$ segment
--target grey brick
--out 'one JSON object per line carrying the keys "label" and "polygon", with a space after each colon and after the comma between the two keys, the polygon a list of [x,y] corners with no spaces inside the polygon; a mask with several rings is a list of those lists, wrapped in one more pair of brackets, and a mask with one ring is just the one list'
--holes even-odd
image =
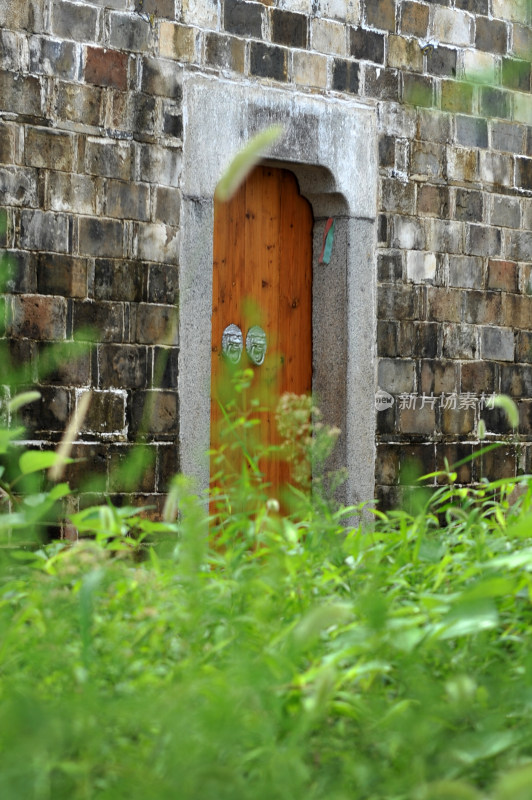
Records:
{"label": "grey brick", "polygon": [[32,250],[48,250],[54,252],[68,252],[68,239],[69,219],[67,215],[37,210],[23,210],[21,214],[20,237],[21,247]]}
{"label": "grey brick", "polygon": [[490,326],[484,326],[480,328],[481,340],[481,350],[480,354],[483,359],[498,361],[514,361],[514,334],[512,329]]}
{"label": "grey brick", "polygon": [[7,167],[0,167],[0,205],[5,206],[15,206],[36,207],[38,204],[37,193],[37,171],[18,167]]}
{"label": "grey brick", "polygon": [[110,30],[109,39],[111,47],[115,48],[119,50],[145,52],[152,48],[154,41],[154,33],[149,21],[146,21],[137,15],[117,12],[112,12],[109,17],[110,21]]}
{"label": "grey brick", "polygon": [[65,39],[71,39],[82,42],[95,41],[97,37],[99,11],[95,7],[84,4],[72,3],[65,0],[56,0],[52,9],[52,30],[54,34]]}
{"label": "grey brick", "polygon": [[30,71],[51,76],[75,80],[78,74],[79,66],[79,52],[74,42],[54,40],[42,37],[30,37]]}

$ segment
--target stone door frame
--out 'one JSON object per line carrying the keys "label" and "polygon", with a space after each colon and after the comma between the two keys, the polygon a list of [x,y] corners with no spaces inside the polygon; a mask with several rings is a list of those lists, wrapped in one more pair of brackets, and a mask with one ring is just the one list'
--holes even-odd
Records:
{"label": "stone door frame", "polygon": [[[253,135],[273,123],[282,123],[285,131],[268,155],[266,163],[292,170],[298,179],[301,193],[311,203],[315,219],[313,251],[313,389],[326,422],[338,426],[342,432],[334,456],[334,466],[348,469],[341,500],[350,504],[374,498],[375,438],[376,249],[377,147],[375,109],[358,101],[332,98],[225,80],[196,73],[185,75],[183,87],[183,147],[179,305],[179,431],[178,440],[180,471],[195,478],[199,490],[208,487],[209,469],[211,345],[212,274],[214,194],[217,183],[232,158]],[[335,218],[335,239],[330,265],[318,264],[324,226],[328,217]]]}

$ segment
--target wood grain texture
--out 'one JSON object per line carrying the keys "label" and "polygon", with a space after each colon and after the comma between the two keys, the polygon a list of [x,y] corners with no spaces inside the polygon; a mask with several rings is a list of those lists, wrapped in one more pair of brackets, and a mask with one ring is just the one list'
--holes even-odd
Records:
{"label": "wood grain texture", "polygon": [[[246,402],[256,399],[265,410],[255,416],[260,421],[256,429],[263,444],[276,444],[278,439],[273,412],[279,397],[283,392],[310,393],[312,380],[312,211],[309,203],[300,194],[295,176],[290,171],[260,166],[253,171],[232,199],[226,203],[215,202],[213,260],[211,448],[220,444],[220,430],[224,423],[218,402],[228,403],[232,396],[227,386],[230,368],[221,354],[222,331],[231,323],[239,326],[243,333],[244,349],[238,368],[253,368],[253,382]],[[260,325],[267,334],[268,349],[262,366],[253,365],[244,350],[247,331],[254,325]],[[272,494],[289,478],[287,466],[278,459],[271,458],[260,464],[266,480],[272,484]]]}

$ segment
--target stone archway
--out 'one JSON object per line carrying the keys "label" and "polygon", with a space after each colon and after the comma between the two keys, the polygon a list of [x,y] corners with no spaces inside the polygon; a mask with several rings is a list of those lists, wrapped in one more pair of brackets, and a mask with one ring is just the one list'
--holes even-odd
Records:
{"label": "stone archway", "polygon": [[[302,194],[311,202],[315,219],[313,271],[313,387],[327,422],[338,426],[342,432],[335,454],[336,466],[347,467],[348,477],[342,501],[349,503],[372,499],[374,490],[375,430],[375,230],[377,179],[375,110],[358,102],[301,94],[253,85],[235,83],[195,74],[187,76],[184,83],[184,140],[183,153],[180,261],[179,340],[179,450],[181,471],[195,477],[201,489],[207,487],[209,471],[207,452],[209,446],[212,273],[213,195],[219,178],[235,153],[257,132],[274,123],[281,122],[286,131],[273,148],[266,163],[288,168],[296,175]],[[335,217],[335,244],[329,265],[317,264],[326,218]]]}

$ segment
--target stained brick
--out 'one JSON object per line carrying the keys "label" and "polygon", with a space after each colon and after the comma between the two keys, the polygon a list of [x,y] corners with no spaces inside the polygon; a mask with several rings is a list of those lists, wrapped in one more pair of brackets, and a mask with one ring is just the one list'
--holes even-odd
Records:
{"label": "stained brick", "polygon": [[493,393],[497,387],[498,374],[497,365],[483,360],[484,361],[472,361],[461,364],[461,392],[466,393],[484,394],[488,395]]}
{"label": "stained brick", "polygon": [[401,17],[401,31],[405,34],[423,38],[427,35],[429,16],[429,7],[418,2],[412,2],[408,1],[403,3]]}
{"label": "stained brick", "polygon": [[502,317],[499,323],[515,329],[521,329],[530,330],[530,322],[532,319],[532,295],[524,295],[505,293],[501,293],[502,308]]}
{"label": "stained brick", "polygon": [[157,471],[158,475],[157,482],[157,487],[159,491],[168,491],[169,485],[172,477],[178,473],[180,469],[178,447],[174,444],[158,444],[158,451]]}
{"label": "stained brick", "polygon": [[416,39],[408,39],[402,36],[390,35],[387,40],[388,44],[387,51],[387,63],[389,67],[406,69],[418,72],[423,70],[423,53]]}
{"label": "stained brick", "polygon": [[153,58],[145,58],[142,63],[142,76],[141,87],[142,91],[148,94],[160,95],[172,98],[175,100],[180,101],[182,97],[182,88],[180,71],[176,69],[176,65],[171,62]]}
{"label": "stained brick", "polygon": [[501,251],[501,232],[497,228],[471,224],[466,226],[466,243],[465,252],[470,255],[476,255],[493,256],[500,255]]}
{"label": "stained brick", "polygon": [[407,250],[413,249],[418,250],[425,249],[426,236],[423,221],[415,218],[395,216],[393,219],[393,234],[391,240],[391,246]]}
{"label": "stained brick", "polygon": [[516,24],[512,26],[512,51],[517,56],[524,59],[529,59],[532,51],[532,32],[529,26],[522,26]]}
{"label": "stained brick", "polygon": [[33,32],[39,32],[43,30],[44,26],[44,9],[41,0],[26,0],[22,3],[18,0],[4,0],[0,6],[0,26],[16,29],[19,28]]}
{"label": "stained brick", "polygon": [[54,387],[40,386],[39,391],[41,395],[40,399],[23,407],[21,414],[21,422],[31,435],[40,432],[46,433],[62,431],[66,425],[72,409],[73,402],[72,391],[61,387]]}
{"label": "stained brick", "polygon": [[485,360],[504,361],[514,361],[514,334],[512,328],[505,328],[490,326],[480,328],[481,356]]}
{"label": "stained brick", "polygon": [[179,227],[180,219],[181,193],[178,189],[167,187],[158,186],[156,189],[155,200],[155,220],[164,221],[169,225],[175,227]]}
{"label": "stained brick", "polygon": [[455,148],[448,148],[447,153],[447,176],[449,180],[468,183],[478,181],[479,151],[475,149]]}
{"label": "stained brick", "polygon": [[483,261],[481,257],[461,256],[457,255],[449,257],[449,285],[457,287],[468,288],[481,289],[483,285]]}
{"label": "stained brick", "polygon": [[472,113],[473,107],[473,88],[472,84],[448,80],[441,81],[441,109],[452,112]]}
{"label": "stained brick", "polygon": [[490,19],[487,17],[478,16],[475,22],[476,26],[475,43],[477,49],[486,51],[493,53],[504,55],[507,50],[507,41],[508,37],[507,26],[503,21]]}
{"label": "stained brick", "polygon": [[22,248],[33,250],[48,250],[54,252],[66,252],[68,248],[68,239],[69,219],[67,215],[48,212],[43,212],[39,210],[23,210],[21,214],[20,233],[20,243]]}
{"label": "stained brick", "polygon": [[488,0],[455,0],[455,7],[469,12],[483,14],[487,14],[489,9],[488,4]]}
{"label": "stained brick", "polygon": [[74,84],[58,83],[54,100],[54,107],[55,113],[59,119],[94,126],[99,126],[102,100],[102,90],[97,87]]}
{"label": "stained brick", "polygon": [[147,296],[150,303],[167,304],[171,305],[177,304],[178,298],[179,275],[178,268],[167,265],[162,266],[158,265],[150,265],[148,283],[148,292]]}
{"label": "stained brick", "polygon": [[123,237],[123,226],[121,221],[98,218],[88,218],[84,217],[79,219],[79,253],[85,255],[111,258],[121,256],[124,248]]}
{"label": "stained brick", "polygon": [[471,42],[471,17],[467,14],[460,10],[444,8],[437,4],[434,10],[433,27],[433,34],[436,39],[441,42],[459,45],[469,45]]}
{"label": "stained brick", "polygon": [[132,151],[129,143],[119,142],[109,139],[97,139],[87,138],[85,152],[85,160],[87,172],[95,175],[127,180],[131,179],[132,167]]}
{"label": "stained brick", "polygon": [[415,362],[412,360],[381,359],[378,365],[378,386],[382,389],[391,393],[411,392],[414,390],[415,372]]}
{"label": "stained brick", "polygon": [[85,492],[104,492],[107,487],[107,465],[108,447],[98,444],[83,442],[73,444],[71,453],[74,463],[67,466],[65,473],[65,478],[72,488]]}
{"label": "stained brick", "polygon": [[508,236],[507,251],[511,259],[518,261],[532,261],[532,231],[510,231]]}
{"label": "stained brick", "polygon": [[114,492],[148,492],[154,489],[155,484],[156,448],[152,445],[141,445],[137,444],[116,444],[111,446],[108,453],[109,461],[109,491]]}
{"label": "stained brick", "polygon": [[9,307],[7,330],[8,335],[17,336],[40,340],[57,340],[64,339],[66,334],[66,299],[59,297],[45,297],[38,295],[12,296]]}
{"label": "stained brick", "polygon": [[[173,18],[175,14],[175,0],[135,0],[135,11],[150,14],[154,14],[157,18],[164,17]],[[125,4],[122,0],[115,1],[115,8],[123,8]],[[111,5],[105,0],[101,0],[106,6]],[[184,6],[190,5],[190,1],[185,0]],[[212,0],[208,0],[209,4],[212,5]]]}
{"label": "stained brick", "polygon": [[[446,463],[456,474],[456,482],[459,484],[467,484],[471,482],[473,473],[471,457],[473,450],[472,446],[468,444],[444,443],[436,445],[436,469],[442,471],[447,469]],[[438,483],[447,483],[446,478],[442,476],[438,479]],[[469,459],[466,463],[456,467],[454,465],[466,459]]]}
{"label": "stained brick", "polygon": [[456,130],[456,141],[460,144],[466,146],[484,148],[488,146],[488,129],[487,120],[477,117],[457,115],[455,120]]}
{"label": "stained brick", "polygon": [[82,427],[82,432],[103,433],[107,434],[116,433],[123,433],[125,426],[125,392],[115,392],[92,390],[90,392],[90,402],[87,414]]}
{"label": "stained brick", "polygon": [[127,87],[127,74],[128,58],[127,54],[112,50],[108,50],[101,48],[87,47],[84,75],[87,82],[102,86],[113,87],[120,90],[125,91]]}
{"label": "stained brick", "polygon": [[431,74],[439,76],[455,76],[457,65],[457,50],[439,46],[428,51],[427,56],[427,71]]}
{"label": "stained brick", "polygon": [[515,162],[516,166],[516,185],[521,188],[532,191],[532,159],[526,158],[516,158]]}
{"label": "stained brick", "polygon": [[412,146],[411,165],[411,174],[414,176],[418,175],[426,179],[433,179],[443,177],[446,159],[446,150],[440,143],[424,142],[414,142]]}
{"label": "stained brick", "polygon": [[243,2],[242,0],[225,0],[224,9],[224,26],[227,31],[242,36],[250,36],[256,38],[261,38],[262,32],[262,6],[258,3]]}
{"label": "stained brick", "polygon": [[311,23],[311,43],[312,49],[322,53],[344,56],[346,55],[346,35],[345,26],[340,23],[318,18],[314,18]]}
{"label": "stained brick", "polygon": [[504,90],[491,87],[481,87],[480,92],[480,110],[483,115],[490,117],[501,117],[503,118],[511,116],[511,109],[510,94]]}
{"label": "stained brick", "polygon": [[359,87],[359,65],[355,62],[346,61],[342,59],[334,58],[333,63],[332,88],[337,91],[343,91],[357,94]]}
{"label": "stained brick", "polygon": [[222,69],[226,69],[242,73],[244,72],[245,45],[244,41],[235,37],[210,33],[205,36],[205,58],[207,63]]}
{"label": "stained brick", "polygon": [[128,410],[129,414],[130,434],[148,435],[175,435],[178,431],[178,400],[176,392],[164,391],[138,391],[132,393],[131,405]]}
{"label": "stained brick", "polygon": [[427,394],[434,393],[432,394],[451,393],[456,392],[458,387],[458,365],[456,361],[427,360],[421,361],[420,380],[420,385],[421,391]]}
{"label": "stained brick", "polygon": [[183,128],[182,114],[166,108],[163,112],[163,133],[174,138],[182,138]]}
{"label": "stained brick", "polygon": [[379,319],[419,319],[421,311],[419,295],[413,287],[405,285],[379,286],[377,296],[377,314]]}
{"label": "stained brick", "polygon": [[24,77],[19,74],[5,71],[0,71],[0,111],[6,111],[11,113],[24,114],[37,117],[41,116],[41,94],[39,82],[37,78],[29,76]]}
{"label": "stained brick", "polygon": [[462,292],[456,290],[437,287],[428,287],[427,292],[427,320],[432,321],[439,321],[462,322],[462,314],[461,310],[462,304]]}
{"label": "stained brick", "polygon": [[112,48],[117,50],[147,52],[153,44],[154,33],[149,21],[146,21],[137,15],[117,12],[112,12],[109,16],[109,23],[110,27],[109,36],[109,41]]}
{"label": "stained brick", "polygon": [[0,204],[3,206],[19,206],[34,207],[38,205],[37,190],[37,172],[36,170],[5,166],[0,168]]}
{"label": "stained brick", "polygon": [[134,262],[119,260],[96,259],[94,269],[94,299],[99,300],[116,300],[137,302],[145,298],[146,270],[140,262]]}
{"label": "stained brick", "polygon": [[351,28],[350,33],[350,52],[352,56],[358,59],[370,61],[375,63],[384,64],[384,47],[385,35],[373,31],[360,28]]}
{"label": "stained brick", "polygon": [[51,344],[39,343],[37,347],[38,357],[38,374],[40,383],[72,387],[77,386],[89,386],[91,376],[91,354],[90,347],[77,342],[65,341]]}
{"label": "stained brick", "polygon": [[15,128],[11,125],[0,124],[0,163],[8,164],[12,164],[14,160]]}
{"label": "stained brick", "polygon": [[122,345],[106,344],[98,347],[97,357],[98,363],[98,388],[106,388],[113,387],[130,389],[135,388],[145,388],[148,382],[147,363],[147,348],[136,345]]}
{"label": "stained brick", "polygon": [[171,58],[183,62],[193,62],[196,58],[197,32],[192,28],[168,22],[162,22],[160,28],[160,56],[167,58]]}
{"label": "stained brick", "polygon": [[529,92],[531,87],[531,65],[530,61],[518,60],[519,59],[504,58],[502,62],[502,85],[508,88],[524,92]]}
{"label": "stained brick", "polygon": [[79,63],[78,51],[74,43],[67,41],[61,41],[40,37],[31,37],[29,42],[30,72],[48,75],[72,80],[77,79]]}
{"label": "stained brick", "polygon": [[394,101],[398,100],[399,94],[399,80],[398,73],[394,70],[388,69],[376,68],[369,65],[365,69],[365,78],[364,93],[371,97],[375,97],[382,100],[390,100]]}
{"label": "stained brick", "polygon": [[[13,293],[33,293],[37,292],[35,259],[33,255],[26,251],[12,250],[4,250],[0,256],[2,272],[2,291]],[[1,322],[3,332],[3,309],[2,311]]]}
{"label": "stained brick", "polygon": [[436,410],[427,404],[422,408],[399,408],[399,420],[398,424],[399,432],[405,434],[429,435],[433,434],[436,428]]}
{"label": "stained brick", "polygon": [[513,182],[513,161],[509,156],[489,151],[481,151],[479,158],[479,171],[481,180],[487,184],[494,184],[498,187],[511,186]]}
{"label": "stained brick", "polygon": [[139,179],[153,184],[168,186],[177,186],[179,181],[181,165],[181,152],[178,148],[166,147],[159,147],[152,145],[144,145],[140,148],[139,171]]}
{"label": "stained brick", "polygon": [[365,19],[368,25],[372,27],[383,29],[390,31],[395,31],[395,4],[394,0],[365,0],[364,5]]}
{"label": "stained brick", "polygon": [[148,220],[149,216],[149,190],[146,185],[112,180],[108,180],[106,186],[105,212],[108,216],[123,219]]}
{"label": "stained brick", "polygon": [[477,354],[478,344],[476,327],[472,325],[458,324],[443,324],[443,331],[442,354],[444,358],[457,359],[473,359]]}
{"label": "stained brick", "polygon": [[37,281],[38,291],[43,294],[61,295],[65,297],[87,297],[87,260],[66,255],[42,253],[38,255],[37,268]]}
{"label": "stained brick", "polygon": [[304,48],[308,45],[307,18],[305,15],[273,8],[271,18],[272,42],[283,45],[299,48]]}
{"label": "stained brick", "polygon": [[501,375],[501,392],[508,394],[513,397],[523,397],[528,398],[532,397],[532,366],[520,364],[518,365],[506,365],[502,366]]}
{"label": "stained brick", "polygon": [[47,203],[52,211],[62,211],[90,215],[96,213],[97,203],[97,197],[101,188],[93,178],[88,176],[65,172],[57,172],[51,171],[48,177],[47,188]]}
{"label": "stained brick", "polygon": [[449,189],[445,186],[427,184],[419,186],[417,197],[417,213],[421,215],[426,215],[439,217],[444,219],[449,216]]}
{"label": "stained brick", "polygon": [[281,81],[287,81],[287,55],[288,51],[279,47],[266,45],[261,42],[252,42],[250,50],[250,72],[255,75]]}
{"label": "stained brick", "polygon": [[154,347],[153,385],[157,388],[167,388],[177,390],[178,374],[178,362],[179,352],[177,347]]}
{"label": "stained brick", "polygon": [[136,342],[150,344],[178,345],[177,310],[172,306],[139,303],[132,318],[132,337]]}
{"label": "stained brick", "polygon": [[442,433],[458,436],[464,436],[471,433],[474,429],[475,425],[475,410],[472,408],[446,408],[442,410],[441,421]]}
{"label": "stained brick", "polygon": [[521,211],[518,199],[501,195],[500,196],[494,195],[491,200],[491,205],[490,224],[503,227],[519,228],[521,220]]}
{"label": "stained brick", "polygon": [[27,127],[26,131],[24,152],[25,162],[28,166],[44,167],[73,172],[74,144],[75,140],[72,135],[49,130],[44,128],[37,128]]}
{"label": "stained brick", "polygon": [[487,291],[482,292],[478,291],[470,291],[465,293],[464,298],[463,320],[468,323],[489,325],[490,324],[496,325],[501,323],[502,308],[501,295],[499,292]]}
{"label": "stained brick", "polygon": [[516,361],[532,363],[532,331],[518,331],[516,337]]}
{"label": "stained brick", "polygon": [[383,282],[399,280],[402,275],[402,257],[400,252],[394,253],[385,253],[379,252],[377,258],[378,281],[385,281]]}
{"label": "stained brick", "polygon": [[414,214],[415,210],[415,186],[414,182],[408,183],[394,179],[383,179],[381,186],[381,202],[383,210],[397,213]]}
{"label": "stained brick", "polygon": [[455,218],[458,220],[472,222],[482,222],[483,218],[483,194],[479,191],[471,191],[464,189],[457,189],[455,200]]}
{"label": "stained brick", "polygon": [[98,10],[93,6],[83,4],[67,2],[67,0],[56,0],[52,9],[52,29],[53,33],[65,39],[71,39],[84,42],[89,41],[95,41],[97,37],[98,19]]}
{"label": "stained brick", "polygon": [[427,76],[403,73],[403,85],[402,96],[405,103],[416,106],[431,107],[434,103],[434,86],[433,79]]}
{"label": "stained brick", "polygon": [[76,338],[82,341],[113,342],[122,342],[124,337],[124,309],[122,303],[83,301],[74,299],[73,306],[73,327]]}
{"label": "stained brick", "polygon": [[494,121],[491,126],[491,143],[493,148],[497,150],[522,154],[524,151],[524,144],[526,129],[523,125],[500,121]]}

